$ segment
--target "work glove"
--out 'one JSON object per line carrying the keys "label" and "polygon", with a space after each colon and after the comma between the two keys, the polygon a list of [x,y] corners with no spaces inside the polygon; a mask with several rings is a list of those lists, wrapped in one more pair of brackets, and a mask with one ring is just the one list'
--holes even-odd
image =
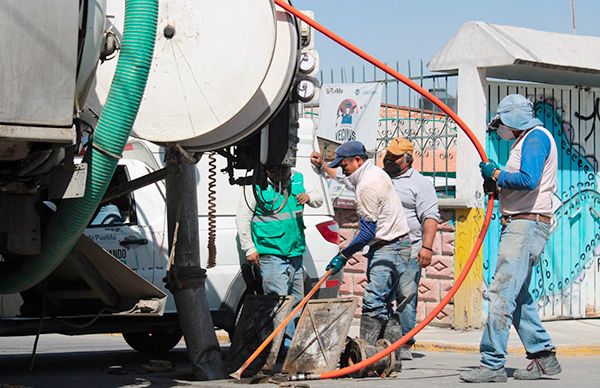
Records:
{"label": "work glove", "polygon": [[484,179],[492,179],[495,170],[499,169],[499,168],[495,161],[490,159],[488,163],[482,162],[480,162],[479,166],[481,170],[481,173]]}
{"label": "work glove", "polygon": [[327,264],[326,270],[333,269],[332,275],[338,273],[345,265],[347,261],[347,258],[340,254],[338,254],[332,259],[328,265]]}

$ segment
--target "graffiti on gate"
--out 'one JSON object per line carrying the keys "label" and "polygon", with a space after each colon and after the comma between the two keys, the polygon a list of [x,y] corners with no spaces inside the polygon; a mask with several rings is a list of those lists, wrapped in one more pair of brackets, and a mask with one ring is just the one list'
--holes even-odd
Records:
{"label": "graffiti on gate", "polygon": [[[532,292],[536,299],[558,293],[569,288],[571,284],[582,281],[584,277],[584,269],[592,265],[595,249],[600,243],[600,195],[597,190],[597,182],[598,163],[595,155],[584,148],[575,137],[575,130],[570,122],[563,119],[560,107],[552,97],[536,101],[535,106],[536,115],[552,133],[557,143],[559,158],[557,189],[556,195],[560,205],[555,212],[555,225],[540,264],[536,267],[532,284]],[[594,132],[599,100],[595,99],[593,114],[585,115],[575,111],[574,116],[582,121],[593,120],[592,128],[583,140],[584,144]]]}
{"label": "graffiti on gate", "polygon": [[[530,289],[536,299],[553,295],[569,288],[572,284],[583,280],[584,269],[592,264],[595,248],[600,242],[600,195],[596,190],[597,170],[598,164],[594,154],[585,151],[584,147],[576,142],[574,129],[571,123],[563,118],[563,112],[554,98],[538,99],[534,104],[536,115],[553,135],[557,143],[559,160],[556,198],[560,205],[555,211],[555,224],[541,261],[535,269]],[[583,141],[588,140],[595,129],[595,121],[598,114],[598,99],[596,99],[593,114],[585,115],[575,112],[575,117],[581,120],[594,120],[592,128]]]}
{"label": "graffiti on gate", "polygon": [[579,112],[575,112],[575,116],[579,119],[585,121],[593,120],[592,125],[590,131],[586,136],[584,140],[584,141],[588,141],[589,139],[595,131],[596,121],[597,118],[600,119],[600,112],[599,108],[600,104],[600,98],[596,98],[594,103],[594,107],[593,112],[589,115],[584,115]]}

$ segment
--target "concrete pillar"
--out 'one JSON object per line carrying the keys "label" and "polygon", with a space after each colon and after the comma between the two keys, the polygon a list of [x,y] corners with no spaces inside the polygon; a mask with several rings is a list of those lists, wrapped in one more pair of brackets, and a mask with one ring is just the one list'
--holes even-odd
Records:
{"label": "concrete pillar", "polygon": [[[464,120],[481,144],[485,147],[487,123],[486,124],[487,107],[485,83],[486,78],[485,70],[472,67],[459,68],[458,77],[458,114]],[[457,159],[456,198],[462,202],[467,208],[482,208],[484,197],[482,187],[483,182],[478,165],[481,160],[468,137],[459,129],[457,139]]]}
{"label": "concrete pillar", "polygon": [[168,223],[170,251],[175,250],[174,260],[167,274],[167,286],[174,296],[180,324],[185,340],[193,372],[198,380],[213,380],[226,378],[226,374],[208,305],[205,289],[206,270],[201,267],[199,248],[198,210],[197,205],[195,165],[179,161],[175,153],[168,153],[167,189]]}
{"label": "concrete pillar", "polygon": [[[483,207],[484,195],[482,186],[483,182],[478,165],[481,161],[480,157],[467,136],[459,129],[457,140],[457,163],[456,198],[464,208],[456,210],[456,236],[454,262],[454,275],[456,279],[464,267],[483,223],[484,214]],[[485,150],[487,122],[486,71],[473,66],[460,67],[458,74],[458,114],[464,120],[481,144]],[[482,255],[480,250],[478,257],[465,281],[454,298],[454,306],[453,327],[459,329],[482,327]]]}

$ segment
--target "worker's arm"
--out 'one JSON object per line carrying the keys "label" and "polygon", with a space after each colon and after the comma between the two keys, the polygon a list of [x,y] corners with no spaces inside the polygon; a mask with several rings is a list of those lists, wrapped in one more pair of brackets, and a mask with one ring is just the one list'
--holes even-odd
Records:
{"label": "worker's arm", "polygon": [[349,257],[354,253],[359,251],[371,241],[376,236],[377,219],[379,212],[380,191],[375,187],[371,187],[369,188],[365,188],[357,197],[357,212],[361,217],[359,223],[359,232],[345,249],[341,252],[345,257]]}
{"label": "worker's arm", "polygon": [[258,264],[259,257],[254,243],[252,238],[251,229],[251,224],[256,204],[253,194],[245,192],[246,188],[244,185],[242,195],[239,202],[236,217],[236,225],[240,242],[241,248],[245,253],[247,261],[253,264]]}
{"label": "worker's arm", "polygon": [[359,224],[359,229],[358,233],[352,240],[348,246],[341,251],[342,255],[348,258],[352,256],[355,253],[362,250],[375,236],[377,223],[374,221],[369,221],[364,219],[360,219]]}
{"label": "worker's arm", "polygon": [[323,202],[323,198],[321,194],[318,190],[313,190],[307,191],[304,185],[304,177],[302,173],[298,172],[294,172],[292,178],[292,193],[297,193],[296,198],[299,204],[303,205],[306,204],[311,207],[316,208],[321,206]]}
{"label": "worker's arm", "polygon": [[312,190],[307,192],[308,198],[307,205],[313,208],[317,208],[321,206],[323,203],[323,197],[320,191],[318,190]]}
{"label": "worker's arm", "polygon": [[359,232],[353,239],[350,244],[333,258],[326,267],[326,270],[332,270],[332,274],[338,273],[346,264],[348,260],[352,255],[360,250],[374,238],[376,231],[376,221],[368,221],[361,218],[359,222]]}
{"label": "worker's arm", "polygon": [[419,263],[422,267],[426,267],[431,263],[433,252],[432,247],[440,218],[438,201],[434,186],[431,182],[423,180],[423,184],[419,188],[416,195],[416,210],[417,216],[422,226],[422,246],[418,254],[417,259]]}
{"label": "worker's arm", "polygon": [[306,204],[311,207],[316,208],[321,206],[323,202],[323,197],[318,191],[314,190],[307,193],[301,193],[296,196],[297,202],[301,205]]}
{"label": "worker's arm", "polygon": [[326,268],[327,270],[332,269],[334,274],[340,271],[345,265],[348,259],[355,253],[361,250],[371,241],[375,238],[377,226],[377,216],[378,212],[377,205],[378,200],[376,188],[365,189],[358,199],[357,206],[358,212],[361,216],[359,223],[359,232],[353,239],[348,246],[332,259]]}
{"label": "worker's arm", "polygon": [[417,259],[421,267],[425,267],[431,264],[433,253],[432,245],[436,234],[438,225],[438,221],[434,219],[429,218],[424,221],[423,225],[423,229],[422,246],[418,254]]}
{"label": "worker's arm", "polygon": [[540,182],[545,162],[550,153],[551,145],[549,138],[542,130],[533,130],[525,139],[521,151],[521,160],[520,171],[511,173],[506,171],[501,171],[497,177],[497,182],[499,187],[514,190],[534,190]]}
{"label": "worker's arm", "polygon": [[311,162],[316,169],[320,172],[324,173],[325,176],[333,179],[337,179],[337,169],[328,167],[320,153],[315,151],[311,154],[310,158]]}

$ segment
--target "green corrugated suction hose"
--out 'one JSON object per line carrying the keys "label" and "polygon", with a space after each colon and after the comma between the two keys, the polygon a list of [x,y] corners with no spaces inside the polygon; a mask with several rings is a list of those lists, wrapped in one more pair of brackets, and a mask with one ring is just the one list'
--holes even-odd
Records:
{"label": "green corrugated suction hose", "polygon": [[21,257],[11,261],[0,263],[0,294],[17,293],[28,289],[39,283],[55,270],[74,247],[89,222],[105,192],[114,172],[135,120],[148,78],[156,37],[158,6],[158,0],[126,0],[124,32],[121,49],[113,81],[101,116],[94,135],[93,148],[88,150],[92,154],[88,160],[89,166],[85,197],[67,200],[62,202],[57,212],[50,220],[44,231],[42,243],[42,251],[39,255]]}

